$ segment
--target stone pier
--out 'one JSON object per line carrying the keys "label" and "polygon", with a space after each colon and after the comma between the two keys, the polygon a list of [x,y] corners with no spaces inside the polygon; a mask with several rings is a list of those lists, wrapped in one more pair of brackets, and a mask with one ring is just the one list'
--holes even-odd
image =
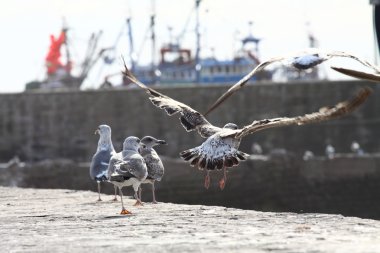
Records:
{"label": "stone pier", "polygon": [[104,202],[96,202],[97,193],[87,191],[59,190],[0,187],[0,232],[2,252],[155,252],[279,252],[343,252],[378,252],[380,248],[380,221],[334,215],[310,213],[300,214],[251,211],[224,207],[162,203],[156,205],[147,203],[142,207],[133,207],[134,200],[128,198],[125,202],[127,207],[134,214],[127,216],[119,215],[121,202],[111,202],[111,196],[103,196]]}

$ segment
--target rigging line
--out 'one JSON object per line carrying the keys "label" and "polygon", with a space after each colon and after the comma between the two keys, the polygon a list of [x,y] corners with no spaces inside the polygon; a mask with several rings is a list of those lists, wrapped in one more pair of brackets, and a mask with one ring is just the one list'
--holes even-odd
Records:
{"label": "rigging line", "polygon": [[184,36],[188,29],[187,29],[191,20],[193,13],[196,9],[196,5],[194,5],[194,6],[191,10],[188,16],[183,29],[180,34],[176,37],[177,43],[180,44],[180,40],[182,40]]}
{"label": "rigging line", "polygon": [[136,63],[138,63],[143,50],[147,39],[148,38],[151,36],[148,36],[151,28],[151,26],[149,25],[145,32],[143,37],[143,41],[140,46],[138,51],[136,59]]}

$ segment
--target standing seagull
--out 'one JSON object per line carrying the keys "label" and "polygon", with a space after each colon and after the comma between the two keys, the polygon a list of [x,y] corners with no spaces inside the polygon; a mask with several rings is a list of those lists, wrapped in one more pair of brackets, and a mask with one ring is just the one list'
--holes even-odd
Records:
{"label": "standing seagull", "polygon": [[[153,148],[154,146],[164,144],[168,144],[163,140],[159,140],[150,136],[146,136],[141,139],[140,144],[140,153],[144,159],[147,167],[148,172],[148,176],[146,178],[143,183],[149,183],[152,185],[152,189],[153,203],[156,204],[157,202],[155,196],[155,181],[160,181],[164,174],[164,167],[162,162],[156,151]],[[139,191],[139,197],[141,201],[141,190],[142,192],[141,185]]]}
{"label": "standing seagull", "polygon": [[136,84],[143,89],[149,94],[149,98],[154,105],[166,111],[169,116],[180,113],[180,121],[182,125],[188,132],[195,130],[204,138],[208,138],[200,146],[181,152],[180,155],[184,160],[190,162],[191,166],[196,166],[200,169],[206,169],[205,186],[208,189],[210,182],[209,170],[224,170],[223,178],[219,181],[220,188],[223,189],[226,181],[226,168],[238,165],[240,161],[245,160],[248,155],[238,150],[242,138],[248,135],[264,129],[290,125],[301,125],[323,121],[336,118],[347,114],[351,112],[364,102],[373,91],[369,88],[362,88],[354,98],[348,101],[342,102],[332,107],[326,107],[322,108],[317,112],[291,118],[285,117],[253,121],[251,124],[239,129],[236,124],[230,123],[226,124],[223,128],[217,127],[208,122],[203,115],[187,105],[177,101],[150,88],[137,80],[125,65],[125,76],[132,82]]}
{"label": "standing seagull", "polygon": [[[101,201],[100,192],[101,186],[101,182],[107,181],[107,176],[106,172],[108,167],[111,156],[115,154],[115,151],[112,143],[111,136],[111,128],[107,125],[99,125],[98,129],[95,132],[95,134],[99,134],[99,139],[98,143],[97,150],[92,159],[90,167],[90,175],[91,179],[96,181],[98,186],[98,201]],[[117,201],[116,195],[117,189],[115,186],[115,196],[114,201]]]}
{"label": "standing seagull", "polygon": [[[344,57],[353,59],[357,61],[367,67],[373,69],[376,73],[380,73],[380,67],[374,65],[365,60],[360,58],[356,56],[345,52],[337,51],[324,51],[320,49],[314,48],[309,48],[303,52],[297,53],[293,55],[285,56],[275,57],[263,62],[258,65],[249,73],[225,92],[222,96],[218,98],[216,102],[209,108],[205,114],[206,115],[212,111],[220,105],[224,101],[234,93],[243,87],[257,72],[261,71],[269,65],[276,62],[282,62],[284,61],[291,66],[299,70],[306,70],[316,66],[334,57]],[[344,69],[335,67],[331,67],[335,70],[344,73]],[[369,73],[366,78],[370,80],[370,78],[374,79],[376,75],[369,76]],[[356,77],[354,72],[350,75]],[[347,69],[345,74],[349,75]],[[376,76],[378,77],[378,81],[380,80],[380,76]]]}
{"label": "standing seagull", "polygon": [[121,214],[130,214],[131,212],[125,209],[123,203],[123,199],[122,188],[125,186],[133,186],[135,192],[135,196],[136,200],[135,206],[142,204],[138,196],[137,192],[140,185],[146,178],[148,174],[147,171],[147,167],[143,158],[138,152],[140,145],[140,139],[136,137],[132,136],[125,139],[122,152],[115,154],[111,159],[109,164],[107,173],[109,181],[119,188],[120,198],[121,196],[122,209]]}

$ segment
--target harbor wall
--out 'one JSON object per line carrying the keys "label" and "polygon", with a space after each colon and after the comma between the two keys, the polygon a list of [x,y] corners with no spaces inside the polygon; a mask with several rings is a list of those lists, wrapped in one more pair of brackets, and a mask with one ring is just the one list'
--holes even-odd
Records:
{"label": "harbor wall", "polygon": [[[139,136],[151,135],[167,141],[169,145],[159,148],[159,154],[177,158],[180,151],[199,145],[202,140],[195,132],[187,133],[180,124],[177,115],[170,117],[163,111],[152,105],[143,91],[134,87],[123,90],[107,90],[99,91],[4,94],[0,95],[0,162],[5,162],[17,155],[24,161],[37,161],[45,159],[69,159],[80,162],[89,161],[96,149],[98,137],[93,133],[99,124],[109,124],[112,128],[112,138],[116,149],[120,150],[125,137],[132,135]],[[248,124],[254,120],[275,117],[299,115],[317,110],[322,106],[335,104],[352,96],[359,86],[369,85],[374,89],[374,93],[362,107],[347,117],[322,123],[303,126],[292,126],[261,131],[244,139],[241,145],[243,151],[250,153],[252,142],[258,142],[266,154],[275,149],[285,149],[300,155],[306,150],[310,150],[317,154],[323,154],[327,143],[331,143],[335,147],[337,152],[349,152],[350,145],[353,140],[357,140],[367,152],[380,152],[380,100],[380,85],[358,81],[343,81],[341,82],[298,82],[282,84],[262,83],[246,86],[208,116],[209,121],[218,126],[222,126],[228,122],[234,122],[241,126]],[[222,94],[227,90],[228,86],[198,87],[177,88],[157,87],[159,91],[191,106],[202,113]]]}

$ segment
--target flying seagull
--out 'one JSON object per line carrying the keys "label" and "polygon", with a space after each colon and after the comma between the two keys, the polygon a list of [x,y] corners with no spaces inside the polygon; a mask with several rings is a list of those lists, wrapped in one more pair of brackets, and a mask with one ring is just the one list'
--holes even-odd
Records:
{"label": "flying seagull", "polygon": [[226,181],[226,168],[237,166],[239,162],[247,159],[247,154],[238,150],[242,138],[248,135],[264,129],[290,125],[300,125],[318,122],[336,118],[347,114],[351,112],[364,102],[373,91],[367,87],[361,89],[355,97],[351,100],[342,102],[332,107],[326,107],[322,108],[317,112],[295,117],[284,117],[254,121],[250,124],[239,129],[236,124],[228,123],[222,128],[212,125],[202,114],[183,103],[179,102],[148,87],[135,78],[125,65],[125,76],[132,82],[136,84],[143,89],[149,94],[149,98],[154,105],[166,111],[169,116],[179,113],[182,126],[189,132],[196,130],[204,138],[208,138],[200,146],[180,152],[180,155],[184,160],[190,162],[190,166],[195,166],[202,170],[206,168],[205,187],[208,188],[210,184],[209,170],[223,170],[223,177],[219,182],[220,189],[223,189]]}
{"label": "flying seagull", "polygon": [[344,57],[353,59],[357,61],[367,67],[372,68],[375,72],[380,72],[380,68],[372,64],[367,61],[356,56],[345,52],[337,51],[324,51],[320,49],[314,48],[309,48],[303,52],[297,53],[293,55],[277,57],[272,58],[257,65],[254,69],[235,84],[230,88],[220,97],[217,100],[207,111],[205,114],[206,115],[212,111],[216,108],[229,97],[234,93],[243,87],[249,80],[253,76],[258,72],[262,70],[272,63],[286,61],[290,65],[299,70],[304,70],[309,69],[318,65],[334,57]]}
{"label": "flying seagull", "polygon": [[[93,156],[90,167],[90,175],[91,179],[97,182],[98,190],[98,201],[101,201],[100,192],[101,186],[101,182],[107,181],[107,177],[106,173],[109,163],[111,156],[115,154],[115,151],[112,143],[111,136],[111,128],[107,125],[99,125],[98,129],[95,132],[95,134],[99,134],[99,139],[96,153]],[[115,186],[115,196],[114,200],[117,200],[116,196],[117,190]]]}
{"label": "flying seagull", "polygon": [[127,186],[133,186],[135,193],[136,202],[135,205],[142,205],[141,201],[138,197],[137,191],[140,185],[146,178],[148,174],[147,171],[147,167],[143,158],[138,152],[140,145],[140,139],[131,135],[130,137],[126,138],[123,144],[123,151],[112,156],[109,164],[107,173],[109,181],[118,187],[120,194],[122,206],[121,214],[128,214],[132,213],[124,208],[123,201],[122,187]]}
{"label": "flying seagull", "polygon": [[[149,183],[152,185],[152,189],[153,203],[156,204],[157,202],[155,196],[155,181],[160,181],[164,174],[164,167],[162,162],[156,151],[153,148],[154,146],[164,144],[168,144],[163,140],[159,140],[150,136],[146,136],[141,139],[139,152],[144,159],[147,167],[148,172],[148,176],[146,178],[142,183]],[[139,191],[139,197],[141,201],[141,190],[142,192],[141,185]]]}
{"label": "flying seagull", "polygon": [[331,66],[332,69],[341,73],[355,78],[362,79],[374,82],[380,82],[380,71],[375,73],[371,73],[362,71],[354,70],[352,69],[339,67]]}

